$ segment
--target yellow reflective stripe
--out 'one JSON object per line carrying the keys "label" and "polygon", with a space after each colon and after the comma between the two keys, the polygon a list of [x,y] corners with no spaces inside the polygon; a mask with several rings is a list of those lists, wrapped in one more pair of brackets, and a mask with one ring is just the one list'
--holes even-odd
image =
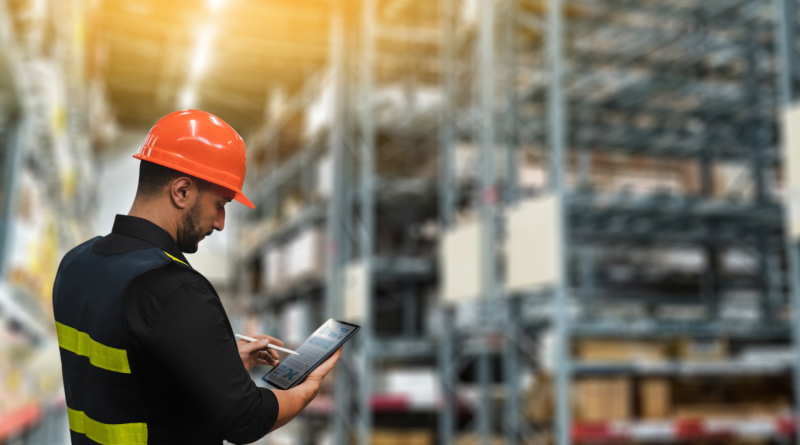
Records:
{"label": "yellow reflective stripe", "polygon": [[175,261],[176,261],[183,264],[187,266],[190,266],[187,263],[173,256],[165,251],[164,252],[165,254]]}
{"label": "yellow reflective stripe", "polygon": [[68,416],[70,429],[80,434],[84,434],[90,439],[98,443],[105,445],[146,445],[148,432],[146,423],[110,424],[106,424],[98,422],[90,418],[82,411],[78,411],[68,408]]}
{"label": "yellow reflective stripe", "polygon": [[114,372],[127,373],[131,373],[126,351],[106,346],[91,339],[89,335],[63,324],[56,322],[58,342],[60,347],[79,355],[89,357],[91,365]]}

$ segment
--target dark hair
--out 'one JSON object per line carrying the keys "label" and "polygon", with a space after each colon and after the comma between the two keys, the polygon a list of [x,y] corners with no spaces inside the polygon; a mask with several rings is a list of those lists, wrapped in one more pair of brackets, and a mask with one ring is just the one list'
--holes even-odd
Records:
{"label": "dark hair", "polygon": [[198,191],[201,195],[205,191],[208,185],[207,181],[179,171],[147,161],[142,160],[140,163],[137,196],[146,197],[151,197],[155,196],[174,180],[181,177],[189,177],[197,184]]}

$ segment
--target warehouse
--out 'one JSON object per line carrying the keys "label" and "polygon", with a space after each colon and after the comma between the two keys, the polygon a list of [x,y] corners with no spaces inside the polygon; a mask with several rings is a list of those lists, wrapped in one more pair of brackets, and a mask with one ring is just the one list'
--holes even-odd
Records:
{"label": "warehouse", "polygon": [[[67,444],[80,431],[65,391],[64,352],[53,304],[54,284],[63,256],[84,241],[111,233],[116,214],[128,215],[136,194],[140,160],[134,158],[156,121],[178,110],[203,110],[231,125],[246,143],[247,173],[242,189],[256,209],[230,202],[225,226],[184,259],[212,285],[236,334],[273,336],[295,351],[330,317],[361,326],[314,398],[293,420],[253,444],[465,445],[676,444],[796,444],[800,371],[800,218],[795,208],[800,187],[800,54],[795,0],[197,0],[0,0],[0,444]],[[281,392],[261,378],[274,368],[264,364],[246,370],[256,386]]]}

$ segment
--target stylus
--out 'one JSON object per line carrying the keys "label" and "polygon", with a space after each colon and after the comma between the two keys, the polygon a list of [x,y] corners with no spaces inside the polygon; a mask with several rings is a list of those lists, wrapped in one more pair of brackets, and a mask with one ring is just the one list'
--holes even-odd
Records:
{"label": "stylus", "polygon": [[[270,344],[266,347],[270,348],[288,353],[290,354],[299,356],[300,354],[294,351],[284,348]],[[260,340],[258,340],[253,338],[238,334],[235,334],[235,337],[241,340],[244,340],[250,342],[255,342]]]}

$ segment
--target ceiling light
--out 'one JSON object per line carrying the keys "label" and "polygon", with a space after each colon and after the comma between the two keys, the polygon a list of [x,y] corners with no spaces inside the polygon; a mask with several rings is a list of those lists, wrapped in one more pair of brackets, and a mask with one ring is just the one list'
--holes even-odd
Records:
{"label": "ceiling light", "polygon": [[198,78],[207,67],[209,60],[211,43],[213,36],[210,31],[206,31],[199,34],[198,36],[196,45],[192,60],[190,76],[193,78]]}
{"label": "ceiling light", "polygon": [[226,2],[228,0],[207,0],[207,4],[209,9],[214,12],[219,11]]}

